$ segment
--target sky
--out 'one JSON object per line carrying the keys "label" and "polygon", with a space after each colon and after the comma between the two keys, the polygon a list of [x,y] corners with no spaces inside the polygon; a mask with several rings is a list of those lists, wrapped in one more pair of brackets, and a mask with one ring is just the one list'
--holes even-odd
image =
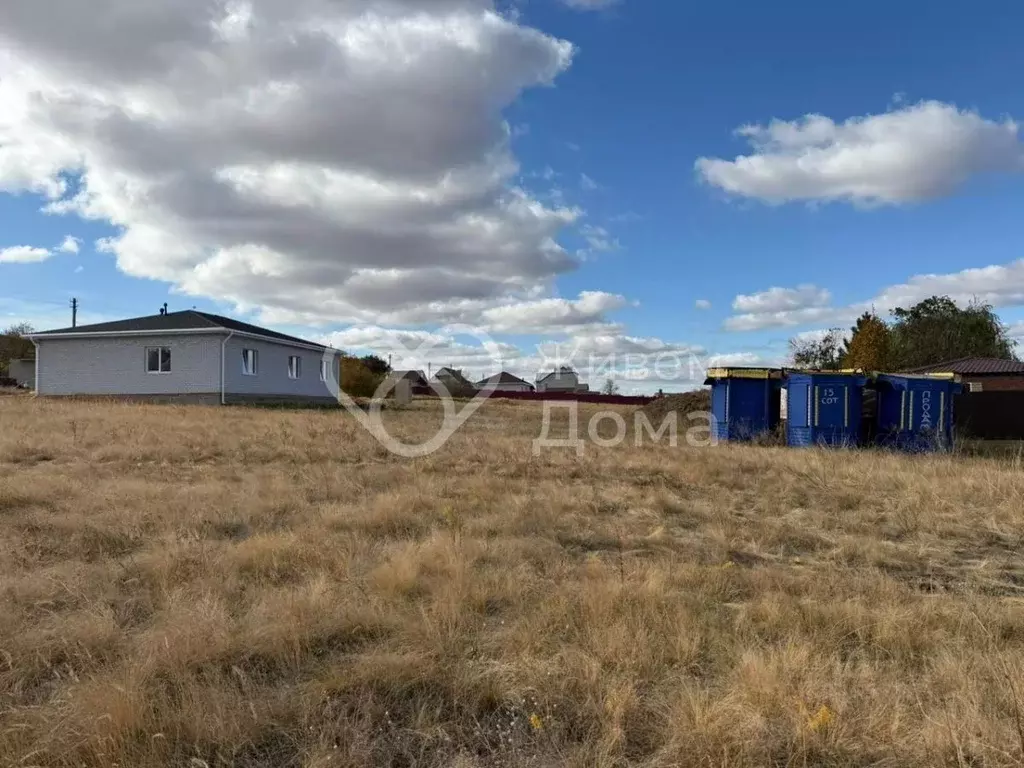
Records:
{"label": "sky", "polygon": [[475,379],[506,369],[531,381],[558,364],[573,364],[594,389],[611,376],[625,393],[692,389],[708,364],[767,365],[785,362],[789,339],[848,325],[867,308],[883,314],[935,294],[989,302],[1024,341],[1024,149],[1016,119],[1024,115],[1024,49],[1018,43],[1024,8],[1010,1],[984,4],[984,11],[953,2],[761,3],[628,0],[278,0],[6,0],[0,4],[0,325],[27,321],[40,330],[70,325],[69,300],[77,297],[81,324],[197,307],[353,350],[392,355],[395,367],[459,366]]}

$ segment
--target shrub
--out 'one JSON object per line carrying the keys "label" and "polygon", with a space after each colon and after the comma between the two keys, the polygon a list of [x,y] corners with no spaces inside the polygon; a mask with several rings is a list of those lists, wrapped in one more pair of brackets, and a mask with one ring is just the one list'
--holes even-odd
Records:
{"label": "shrub", "polygon": [[342,391],[353,397],[373,397],[377,389],[384,379],[382,375],[376,374],[360,359],[346,356],[341,358],[340,371],[340,384]]}

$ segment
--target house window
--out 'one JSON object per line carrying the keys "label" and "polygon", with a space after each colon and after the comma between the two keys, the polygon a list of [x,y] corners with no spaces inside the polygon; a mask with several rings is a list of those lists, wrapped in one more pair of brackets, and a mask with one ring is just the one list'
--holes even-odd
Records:
{"label": "house window", "polygon": [[301,376],[301,358],[298,356],[289,356],[288,361],[288,375],[290,379],[299,379]]}
{"label": "house window", "polygon": [[169,347],[147,347],[145,351],[146,367],[146,372],[152,374],[171,373],[171,351]]}
{"label": "house window", "polygon": [[983,386],[982,382],[969,382],[968,387],[968,391],[972,393],[981,393],[983,390]]}
{"label": "house window", "polygon": [[255,376],[258,372],[258,353],[256,349],[242,349],[242,371],[244,375],[250,375]]}
{"label": "house window", "polygon": [[320,380],[325,383],[328,380],[329,364],[328,360],[320,360]]}

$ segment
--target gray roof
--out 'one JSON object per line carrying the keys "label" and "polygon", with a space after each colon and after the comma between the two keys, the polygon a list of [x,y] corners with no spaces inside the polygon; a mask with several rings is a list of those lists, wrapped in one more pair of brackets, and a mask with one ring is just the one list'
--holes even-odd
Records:
{"label": "gray roof", "polygon": [[325,349],[323,345],[215,314],[192,310],[186,310],[123,320],[64,328],[33,334],[33,336],[91,333],[146,332],[222,329],[262,336],[273,339],[307,345]]}
{"label": "gray roof", "polygon": [[404,379],[409,381],[414,385],[420,385],[429,386],[426,377],[422,371],[414,370],[392,370],[387,377],[391,380],[400,380]]}
{"label": "gray roof", "polygon": [[503,371],[479,382],[477,386],[484,386],[492,383],[499,384],[523,384],[532,387],[528,382],[512,374]]}
{"label": "gray roof", "polygon": [[1024,363],[1014,360],[1008,360],[997,358],[971,357],[966,357],[911,369],[906,373],[953,373],[963,375],[975,375],[1024,374]]}
{"label": "gray roof", "polygon": [[538,383],[542,382],[552,377],[575,376],[578,378],[578,373],[573,368],[566,366],[561,366],[560,368],[537,379]]}

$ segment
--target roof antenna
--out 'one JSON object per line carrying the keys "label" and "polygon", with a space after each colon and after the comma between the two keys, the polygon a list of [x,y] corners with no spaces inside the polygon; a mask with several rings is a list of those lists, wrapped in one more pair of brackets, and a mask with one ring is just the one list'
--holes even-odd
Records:
{"label": "roof antenna", "polygon": [[160,310],[160,315],[166,315],[167,313],[168,305],[165,301]]}

